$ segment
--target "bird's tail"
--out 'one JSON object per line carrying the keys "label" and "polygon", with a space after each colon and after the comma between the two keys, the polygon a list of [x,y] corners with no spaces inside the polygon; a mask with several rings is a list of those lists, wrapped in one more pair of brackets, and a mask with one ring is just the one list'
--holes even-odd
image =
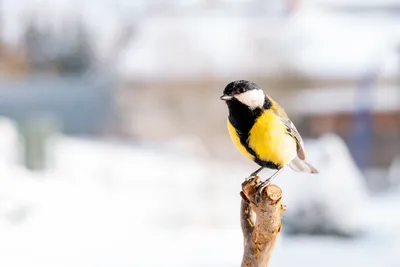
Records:
{"label": "bird's tail", "polygon": [[296,158],[292,160],[289,164],[290,167],[294,170],[299,172],[318,173],[319,173],[319,171],[309,163],[307,161],[299,159],[297,156]]}

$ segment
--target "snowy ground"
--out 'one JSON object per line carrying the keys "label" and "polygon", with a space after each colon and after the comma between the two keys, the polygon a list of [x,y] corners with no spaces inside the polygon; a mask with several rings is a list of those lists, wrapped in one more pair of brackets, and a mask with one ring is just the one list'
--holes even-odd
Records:
{"label": "snowy ground", "polygon": [[[54,155],[51,168],[44,173],[32,173],[10,162],[6,154],[13,151],[5,146],[0,146],[3,151],[0,166],[0,266],[14,267],[47,266],[85,267],[166,266],[176,267],[193,266],[239,266],[242,254],[242,237],[239,223],[240,183],[250,170],[246,167],[218,162],[210,162],[199,158],[125,145],[106,144],[100,142],[60,137],[52,143],[50,150]],[[357,170],[353,170],[345,155],[338,157],[341,161],[326,160],[330,150],[328,144],[323,159],[317,160],[319,155],[314,148],[317,143],[309,143],[310,155],[321,168],[331,171],[337,169],[347,173],[346,180],[335,180],[329,176],[321,176],[320,189],[333,188],[327,198],[319,195],[315,197],[308,181],[316,182],[315,177],[298,177],[299,181],[290,188],[291,182],[285,180],[292,175],[291,171],[276,182],[285,189],[285,202],[288,206],[287,221],[299,219],[299,229],[308,230],[303,227],[304,218],[296,217],[296,201],[302,200],[305,205],[330,201],[325,205],[327,212],[322,216],[306,216],[311,224],[325,224],[338,229],[363,233],[355,238],[342,238],[331,236],[281,235],[270,266],[325,266],[329,267],[346,266],[381,267],[400,266],[400,257],[397,252],[400,246],[400,192],[373,198],[365,193],[357,177]],[[336,186],[349,184],[349,191],[336,191]],[[304,192],[314,196],[304,203]],[[331,222],[332,213],[343,219]],[[369,211],[362,216],[355,212],[357,209]],[[327,136],[324,142],[331,140],[335,145],[335,138]],[[359,196],[353,200],[349,196],[355,192]],[[230,169],[229,178],[224,170],[228,165]],[[346,205],[352,208],[339,212]],[[339,145],[333,147],[341,150]]]}

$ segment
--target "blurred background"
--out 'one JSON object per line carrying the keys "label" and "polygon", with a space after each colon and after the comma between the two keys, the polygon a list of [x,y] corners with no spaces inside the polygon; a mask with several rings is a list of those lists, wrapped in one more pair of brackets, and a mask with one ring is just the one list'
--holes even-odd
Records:
{"label": "blurred background", "polygon": [[[11,266],[94,266],[228,267],[240,265],[243,247],[239,216],[241,181],[258,166],[240,156],[231,143],[226,130],[226,105],[218,99],[223,89],[232,80],[244,79],[254,81],[283,106],[304,138],[309,159],[321,172],[315,176],[287,170],[274,181],[283,188],[286,210],[283,220],[283,231],[278,240],[270,266],[346,266],[381,267],[400,266],[400,52],[400,0],[169,0],[0,0],[0,266]],[[266,179],[273,171],[265,170],[261,176]]]}

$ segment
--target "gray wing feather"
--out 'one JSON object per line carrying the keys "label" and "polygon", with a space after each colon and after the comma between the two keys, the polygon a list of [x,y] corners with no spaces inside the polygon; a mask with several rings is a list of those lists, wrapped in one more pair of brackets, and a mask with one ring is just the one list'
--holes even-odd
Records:
{"label": "gray wing feather", "polygon": [[306,156],[305,155],[304,143],[303,140],[295,126],[291,120],[287,118],[280,116],[277,114],[286,127],[287,133],[291,136],[296,140],[297,148],[297,153],[298,157],[302,160],[305,160]]}
{"label": "gray wing feather", "polygon": [[302,160],[297,157],[291,161],[289,165],[292,169],[299,172],[318,173],[318,170],[308,162],[304,160]]}

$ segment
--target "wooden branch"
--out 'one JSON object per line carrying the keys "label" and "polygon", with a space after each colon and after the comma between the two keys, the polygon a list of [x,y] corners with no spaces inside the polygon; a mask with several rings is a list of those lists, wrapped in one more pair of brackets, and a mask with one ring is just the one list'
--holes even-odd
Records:
{"label": "wooden branch", "polygon": [[281,229],[281,217],[286,208],[281,204],[282,191],[277,185],[270,184],[262,191],[261,198],[257,203],[255,195],[260,185],[260,178],[257,177],[246,181],[242,185],[242,190],[240,193],[242,197],[241,210],[241,223],[244,239],[244,251],[242,263],[242,267],[267,267],[274,248],[276,239]]}

